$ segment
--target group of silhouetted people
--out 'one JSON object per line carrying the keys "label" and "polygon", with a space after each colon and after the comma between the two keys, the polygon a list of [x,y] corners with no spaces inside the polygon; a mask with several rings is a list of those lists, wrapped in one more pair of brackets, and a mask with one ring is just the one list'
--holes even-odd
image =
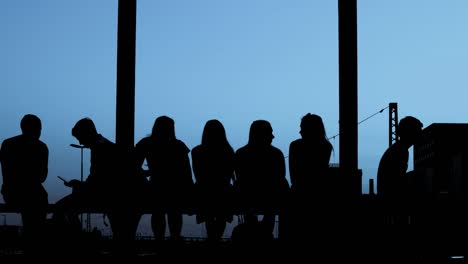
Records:
{"label": "group of silhouetted people", "polygon": [[[192,209],[198,223],[205,223],[208,241],[217,241],[222,237],[227,223],[232,221],[234,214],[242,214],[245,225],[260,226],[266,235],[272,236],[276,216],[284,211],[290,213],[288,221],[293,232],[302,233],[310,224],[307,207],[318,205],[325,194],[330,157],[333,149],[327,138],[322,118],[314,114],[307,114],[301,118],[300,130],[301,138],[290,143],[289,154],[290,186],[286,178],[285,158],[282,151],[272,145],[273,131],[271,124],[264,120],[256,120],[251,124],[248,143],[236,151],[229,144],[223,124],[217,120],[208,120],[203,130],[201,144],[190,150],[185,143],[176,138],[174,120],[166,116],[156,118],[151,135],[142,139],[133,147],[121,146],[112,142],[99,134],[92,120],[88,118],[80,119],[72,129],[72,134],[82,146],[91,150],[91,161],[90,172],[85,181],[71,180],[64,183],[73,190],[71,194],[56,202],[53,220],[64,235],[82,230],[78,215],[90,208],[104,211],[109,219],[117,248],[124,249],[133,239],[142,213],[150,208],[152,214],[151,224],[156,240],[164,240],[167,224],[171,239],[180,240],[183,223],[183,214]],[[48,174],[48,147],[39,139],[41,132],[41,121],[36,115],[27,114],[21,121],[22,134],[3,141],[0,151],[3,179],[2,194],[6,203],[18,208],[21,212],[25,235],[30,238],[31,244],[38,243],[42,226],[45,222],[48,204],[47,193],[42,185]],[[400,139],[384,153],[378,170],[378,194],[399,201],[405,193],[404,181],[408,160],[408,149],[422,130],[422,125],[416,118],[408,117],[401,120],[399,125]],[[238,234],[239,239],[248,234]],[[147,169],[142,168],[146,159]],[[259,222],[259,215],[263,216]]]}

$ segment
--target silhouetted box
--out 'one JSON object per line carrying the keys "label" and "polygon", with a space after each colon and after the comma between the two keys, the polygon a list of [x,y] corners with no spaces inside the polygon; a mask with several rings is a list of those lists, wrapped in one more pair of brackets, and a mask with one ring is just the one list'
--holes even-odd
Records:
{"label": "silhouetted box", "polygon": [[467,189],[466,182],[468,178],[468,124],[442,123],[434,123],[424,129],[422,139],[414,145],[414,190],[418,194],[438,199],[461,199],[465,198]]}

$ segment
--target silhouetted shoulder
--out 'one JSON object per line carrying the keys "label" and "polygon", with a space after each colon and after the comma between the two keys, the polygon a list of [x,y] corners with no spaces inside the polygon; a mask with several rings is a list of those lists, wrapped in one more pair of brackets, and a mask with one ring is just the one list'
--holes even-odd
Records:
{"label": "silhouetted shoulder", "polygon": [[308,145],[306,144],[314,145],[331,150],[333,148],[331,143],[329,141],[325,140],[321,140],[307,141],[303,139],[299,138],[301,139],[297,139],[291,142],[290,145],[292,147],[297,147],[303,145]]}
{"label": "silhouetted shoulder", "polygon": [[248,146],[247,145],[240,148],[235,151],[235,155],[239,155],[245,153],[247,150],[248,152]]}
{"label": "silhouetted shoulder", "polygon": [[290,148],[297,148],[300,144],[301,146],[302,140],[302,139],[297,139],[293,141],[290,143]]}
{"label": "silhouetted shoulder", "polygon": [[45,143],[40,140],[39,139],[38,144],[39,146],[44,149],[48,149],[47,145]]}
{"label": "silhouetted shoulder", "polygon": [[274,154],[274,155],[278,156],[282,156],[280,157],[284,158],[284,156],[283,152],[279,149],[273,146],[270,146],[272,151]]}
{"label": "silhouetted shoulder", "polygon": [[[20,151],[24,148],[29,148],[30,150],[31,146],[35,149],[33,150],[46,154],[48,153],[48,148],[46,144],[40,140],[38,139],[33,140],[27,138],[22,135],[18,135],[4,140],[2,143],[1,148],[1,152],[11,151],[15,149],[14,151]],[[0,154],[0,157],[7,154],[3,153],[5,154]]]}
{"label": "silhouetted shoulder", "polygon": [[149,153],[147,152],[151,151],[152,147],[154,144],[154,143],[151,137],[144,137],[146,138],[142,138],[135,146],[135,149],[137,153],[140,153],[140,155],[144,155],[144,153]]}
{"label": "silhouetted shoulder", "polygon": [[6,148],[13,144],[15,144],[17,142],[22,141],[20,140],[24,137],[21,135],[17,135],[19,136],[15,136],[10,138],[5,139],[2,143],[2,148]]}
{"label": "silhouetted shoulder", "polygon": [[11,139],[5,139],[2,143],[0,147],[0,161],[4,160],[6,157],[6,153],[5,153],[9,147],[9,140]]}
{"label": "silhouetted shoulder", "polygon": [[189,153],[190,151],[190,150],[186,145],[185,143],[180,140],[176,140],[175,146],[176,144],[177,149],[184,153]]}
{"label": "silhouetted shoulder", "polygon": [[144,138],[143,138],[139,141],[138,142],[136,145],[136,147],[141,147],[149,145],[151,143],[151,139],[150,137],[146,137]]}
{"label": "silhouetted shoulder", "polygon": [[328,141],[324,141],[326,140],[322,141],[325,146],[331,150],[333,149],[333,148],[332,144]]}
{"label": "silhouetted shoulder", "polygon": [[409,150],[400,144],[396,143],[395,143],[386,150],[382,156],[380,163],[380,167],[383,167],[383,169],[387,169],[399,165],[400,168],[403,164],[407,164],[407,160],[409,155],[408,151]]}
{"label": "silhouetted shoulder", "polygon": [[99,135],[96,146],[98,148],[106,148],[113,149],[117,147],[117,145],[108,139],[99,134]]}
{"label": "silhouetted shoulder", "polygon": [[194,147],[191,152],[193,156],[194,155],[197,155],[202,153],[203,152],[203,148],[202,145],[197,145],[199,146]]}

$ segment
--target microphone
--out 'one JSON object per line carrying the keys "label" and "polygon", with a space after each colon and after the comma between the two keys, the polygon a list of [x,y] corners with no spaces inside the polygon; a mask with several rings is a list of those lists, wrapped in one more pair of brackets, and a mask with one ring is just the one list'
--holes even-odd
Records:
{"label": "microphone", "polygon": [[78,148],[82,149],[86,147],[82,145],[73,144],[70,144],[71,147]]}

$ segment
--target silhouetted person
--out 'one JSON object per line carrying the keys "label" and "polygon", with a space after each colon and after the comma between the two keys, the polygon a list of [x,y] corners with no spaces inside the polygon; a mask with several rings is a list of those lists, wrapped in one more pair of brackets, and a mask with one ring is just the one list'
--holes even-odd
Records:
{"label": "silhouetted person", "polygon": [[[322,215],[314,215],[314,213],[321,214],[325,213],[322,207],[327,206],[327,200],[332,196],[326,192],[330,190],[328,175],[329,162],[333,148],[326,136],[324,125],[320,116],[308,113],[301,119],[300,130],[301,138],[294,141],[290,144],[289,151],[289,165],[292,195],[291,205],[293,210],[293,218],[291,223],[295,233],[305,235],[304,233],[309,230],[314,223],[320,225],[322,221],[315,221],[318,219],[324,219]],[[308,215],[313,215],[311,219]]]}
{"label": "silhouetted person", "polygon": [[64,184],[73,188],[72,194],[65,197],[56,203],[57,210],[53,217],[57,221],[67,219],[70,225],[73,225],[75,232],[80,232],[81,226],[78,217],[81,208],[96,208],[107,213],[111,226],[117,254],[132,253],[129,246],[134,238],[140,215],[136,213],[133,208],[137,202],[136,193],[136,189],[139,188],[136,176],[136,162],[132,159],[131,150],[115,144],[98,133],[92,120],[88,118],[83,118],[76,123],[72,130],[72,134],[79,142],[83,147],[91,149],[91,158],[90,173],[84,182],[77,180],[72,180]]}
{"label": "silhouetted person", "polygon": [[155,121],[151,135],[142,139],[136,144],[137,160],[140,168],[146,158],[150,176],[150,180],[151,204],[155,209],[152,215],[151,222],[153,233],[156,239],[160,241],[164,240],[166,227],[166,213],[168,222],[171,239],[178,240],[180,238],[183,222],[183,210],[188,208],[193,190],[193,182],[189,156],[190,149],[181,141],[176,138],[173,119],[166,116],[160,116]]}
{"label": "silhouetted person", "polygon": [[275,211],[281,208],[286,195],[289,190],[289,185],[285,177],[286,173],[284,155],[279,149],[271,145],[273,138],[272,128],[269,122],[264,120],[256,120],[251,124],[248,144],[236,151],[235,156],[235,169],[237,181],[237,189],[240,205],[246,210],[245,215],[245,223],[253,222],[257,222],[257,215],[256,211],[263,215],[262,223],[272,234],[275,224]]}
{"label": "silhouetted person", "polygon": [[43,230],[47,214],[48,199],[48,195],[42,184],[46,179],[48,172],[48,147],[40,139],[42,126],[41,121],[36,115],[28,114],[22,118],[20,126],[23,134],[3,140],[0,151],[0,160],[2,168],[3,182],[1,192],[6,204],[19,209],[22,218],[24,234],[27,242],[27,250],[36,250],[33,248],[28,248],[40,246],[41,231]]}
{"label": "silhouetted person", "polygon": [[201,144],[192,149],[192,155],[193,169],[196,181],[196,195],[198,198],[200,211],[197,215],[197,222],[201,223],[205,222],[206,226],[208,240],[213,241],[218,241],[222,236],[226,226],[226,222],[231,222],[233,217],[229,211],[231,203],[231,195],[232,187],[231,182],[234,178],[234,152],[227,139],[225,130],[221,122],[217,120],[209,120],[204,127]]}
{"label": "silhouetted person", "polygon": [[[397,129],[399,136],[399,140],[387,149],[380,160],[377,177],[377,196],[384,202],[388,209],[394,212],[397,210],[404,210],[410,196],[409,181],[407,174],[409,154],[409,149],[421,135],[423,124],[417,119],[411,116],[408,116],[400,120]],[[405,216],[395,216],[395,218],[391,221],[403,223],[407,220]]]}
{"label": "silhouetted person", "polygon": [[305,195],[314,196],[318,194],[322,195],[327,188],[327,173],[329,166],[329,162],[333,148],[326,136],[324,125],[320,116],[309,113],[302,118],[300,128],[301,139],[297,139],[290,144],[289,153],[289,166],[292,191],[302,196]]}

